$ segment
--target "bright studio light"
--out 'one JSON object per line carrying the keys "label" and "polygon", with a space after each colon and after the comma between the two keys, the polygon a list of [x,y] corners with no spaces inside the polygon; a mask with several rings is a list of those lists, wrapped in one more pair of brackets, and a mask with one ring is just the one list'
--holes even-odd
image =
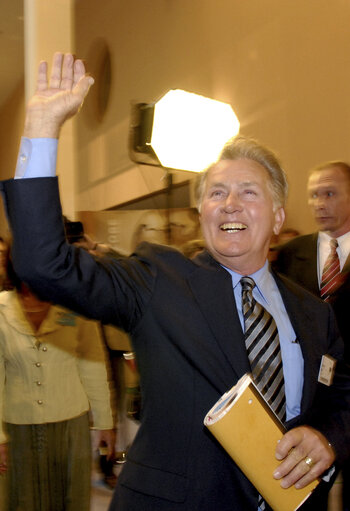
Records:
{"label": "bright studio light", "polygon": [[181,90],[169,90],[154,106],[153,126],[149,144],[157,156],[162,166],[170,168],[199,172],[216,160],[225,142],[239,132],[240,125],[238,119],[230,105],[225,103]]}

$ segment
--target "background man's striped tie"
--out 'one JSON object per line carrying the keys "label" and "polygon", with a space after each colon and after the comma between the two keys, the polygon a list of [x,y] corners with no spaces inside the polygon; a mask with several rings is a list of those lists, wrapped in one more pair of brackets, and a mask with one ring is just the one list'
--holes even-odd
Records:
{"label": "background man's striped tie", "polygon": [[337,290],[344,281],[344,275],[340,271],[340,265],[339,258],[337,252],[338,243],[336,239],[332,238],[330,241],[330,252],[327,259],[323,270],[320,289],[320,293],[322,300],[329,301],[331,297]]}

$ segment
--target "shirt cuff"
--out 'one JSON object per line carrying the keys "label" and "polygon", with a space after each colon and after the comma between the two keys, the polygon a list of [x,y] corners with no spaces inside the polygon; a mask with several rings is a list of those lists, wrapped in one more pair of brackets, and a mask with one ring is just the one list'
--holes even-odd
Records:
{"label": "shirt cuff", "polygon": [[31,139],[24,137],[22,137],[16,166],[15,179],[26,178],[49,177],[54,177],[56,173],[57,150],[58,146],[58,139],[50,138],[35,138]]}

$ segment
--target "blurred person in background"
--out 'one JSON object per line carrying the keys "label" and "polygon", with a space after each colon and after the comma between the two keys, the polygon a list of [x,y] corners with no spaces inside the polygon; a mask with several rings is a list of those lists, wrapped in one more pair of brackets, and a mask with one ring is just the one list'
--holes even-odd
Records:
{"label": "blurred person in background", "polygon": [[[349,274],[350,256],[350,165],[342,161],[329,161],[318,166],[311,170],[307,184],[308,202],[315,221],[320,231],[295,238],[279,248],[277,259],[273,265],[276,269],[332,305],[345,346],[345,360],[350,365],[350,324],[348,320],[348,315],[350,303],[350,278]],[[350,462],[343,467],[343,511],[350,511]]]}
{"label": "blurred person in background", "polygon": [[108,456],[113,457],[115,438],[106,361],[98,324],[87,320],[68,310],[39,299],[24,283],[18,280],[9,261],[8,266],[14,289],[0,293],[0,474],[6,474],[5,495],[0,496],[5,510],[48,511],[90,511],[91,446],[89,414],[91,408],[94,429],[99,430],[97,442],[104,442],[108,447]]}

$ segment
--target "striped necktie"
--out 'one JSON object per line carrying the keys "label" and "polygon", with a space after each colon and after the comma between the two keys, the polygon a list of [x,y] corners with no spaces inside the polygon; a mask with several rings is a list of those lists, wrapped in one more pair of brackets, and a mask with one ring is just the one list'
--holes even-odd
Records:
{"label": "striped necktie", "polygon": [[252,293],[255,283],[253,279],[249,277],[244,277],[240,280],[242,287],[242,306],[244,319],[245,337],[245,341],[253,379],[255,384],[271,408],[283,423],[285,419],[286,413],[286,406],[283,371],[281,352],[277,327],[274,319],[264,307],[255,300]]}
{"label": "striped necktie", "polygon": [[[252,293],[255,283],[253,279],[249,277],[244,277],[240,280],[242,288],[242,306],[244,319],[245,337],[245,342],[251,369],[253,379],[255,384],[272,409],[282,422],[285,420],[286,412],[286,405],[282,361],[277,326],[273,318],[264,307],[255,300]],[[264,500],[261,495],[258,495],[258,506],[261,511],[267,511],[271,509]]]}
{"label": "striped necktie", "polygon": [[330,241],[330,252],[328,256],[323,270],[321,282],[320,291],[321,298],[325,301],[329,301],[331,297],[337,290],[344,281],[344,275],[340,271],[340,265],[339,258],[337,253],[338,241],[333,237]]}

